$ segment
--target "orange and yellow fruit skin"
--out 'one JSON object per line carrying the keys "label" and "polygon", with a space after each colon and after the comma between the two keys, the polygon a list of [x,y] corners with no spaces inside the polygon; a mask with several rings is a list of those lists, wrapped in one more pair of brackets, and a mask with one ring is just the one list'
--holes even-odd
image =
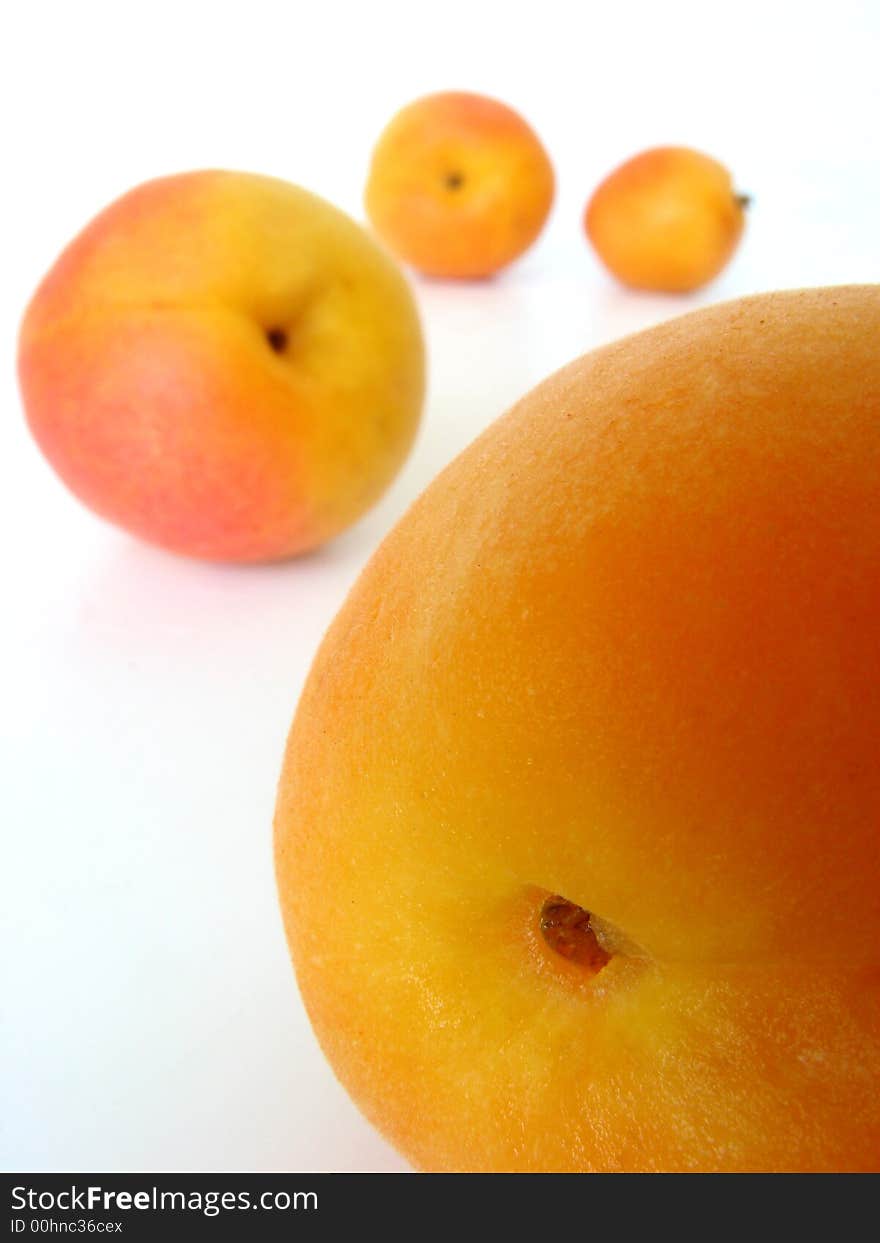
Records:
{"label": "orange and yellow fruit skin", "polygon": [[[375,554],[325,639],[303,693],[288,743],[276,811],[276,860],[283,916],[302,995],[326,1055],[361,1109],[416,1166],[428,1170],[853,1170],[880,1168],[880,507],[880,287],[850,287],[759,296],[697,312],[584,356],[539,386],[440,475]],[[594,976],[551,951],[538,930],[540,905],[558,893],[599,917],[612,960]]]}
{"label": "orange and yellow fruit skin", "polygon": [[547,219],[554,197],[554,172],[547,153],[531,127],[509,106],[488,97],[466,92],[444,92],[420,98],[399,112],[381,135],[373,154],[365,197],[366,210],[376,232],[396,255],[426,275],[451,278],[479,278],[489,276],[512,262],[534,242]]}
{"label": "orange and yellow fruit skin", "polygon": [[397,267],[353,221],[315,195],[271,177],[209,170],[145,182],[109,206],[66,249],[41,284],[26,313],[20,335],[19,375],[29,426],[46,457],[71,490],[96,512],[142,538],[181,553],[215,560],[252,561],[287,557],[313,548],[348,526],[383,492],[407,454],[418,423],[424,388],[424,349],[413,298]]}
{"label": "orange and yellow fruit skin", "polygon": [[584,225],[588,238],[607,269],[625,285],[642,290],[677,293],[693,291],[712,280],[726,266],[737,247],[744,228],[746,199],[736,194],[728,171],[713,158],[688,148],[666,147],[647,150],[627,161],[608,176],[594,192],[585,210]]}

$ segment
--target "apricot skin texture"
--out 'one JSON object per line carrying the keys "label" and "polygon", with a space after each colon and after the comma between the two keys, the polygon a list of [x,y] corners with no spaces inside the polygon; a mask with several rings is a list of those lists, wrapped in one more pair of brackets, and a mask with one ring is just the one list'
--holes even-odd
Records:
{"label": "apricot skin texture", "polygon": [[587,205],[584,224],[588,238],[607,269],[625,285],[641,290],[676,293],[693,291],[712,280],[726,266],[737,247],[745,225],[744,199],[736,194],[728,171],[714,159],[687,148],[668,147],[648,150],[626,162],[602,181]]}
{"label": "apricot skin texture", "polygon": [[[590,1171],[603,1170],[875,1170],[880,1162],[880,566],[880,287],[848,287],[763,295],[693,313],[582,357],[537,387],[440,475],[377,551],[324,639],[291,729],[276,810],[277,871],[284,919],[302,996],[329,1061],[362,1110],[415,1165],[426,1170]],[[579,971],[541,940],[538,913],[549,894],[563,895],[616,931],[617,952],[597,975]]]}
{"label": "apricot skin texture", "polygon": [[96,513],[146,540],[185,555],[234,562],[286,558],[318,546],[355,521],[384,491],[406,457],[418,424],[424,388],[424,350],[413,298],[400,271],[367,234],[340,211],[307,191],[274,178],[222,171],[202,171],[157,179],[135,188],[100,213],[63,252],[39,287],[27,310],[20,333],[19,376],[29,426],[44,455],[73,493]]}
{"label": "apricot skin texture", "polygon": [[489,276],[512,262],[534,242],[544,226],[554,198],[554,174],[550,160],[538,137],[521,116],[500,101],[467,92],[443,92],[414,101],[395,116],[381,136],[373,153],[365,197],[366,211],[378,235],[397,256],[426,275],[470,279]]}

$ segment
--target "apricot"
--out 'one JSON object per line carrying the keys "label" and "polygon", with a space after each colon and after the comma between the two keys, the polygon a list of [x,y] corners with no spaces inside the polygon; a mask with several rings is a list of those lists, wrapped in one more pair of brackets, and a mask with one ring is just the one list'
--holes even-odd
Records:
{"label": "apricot", "polygon": [[209,170],[163,178],[137,187],[102,212],[65,250],[38,289],[23,320],[19,356],[20,383],[30,427],[43,453],[69,488],[94,511],[148,541],[185,554],[230,562],[285,558],[321,544],[357,519],[383,492],[407,455],[419,419],[424,389],[424,349],[415,303],[401,272],[364,230],[330,204],[295,186],[268,177]]}
{"label": "apricot", "polygon": [[548,216],[554,196],[554,174],[550,160],[536,134],[520,115],[503,103],[481,95],[464,92],[447,92],[422,97],[399,112],[381,135],[373,154],[365,196],[366,211],[377,233],[397,256],[426,275],[476,279],[496,272],[521,255],[536,240]]}
{"label": "apricot", "polygon": [[747,198],[735,192],[729,172],[717,161],[697,151],[678,146],[650,149],[627,161],[608,176],[595,191],[586,208],[584,224],[589,239],[606,268],[624,284],[637,289],[668,292],[694,291],[714,278],[729,263],[743,232]]}
{"label": "apricot", "polygon": [[370,1119],[419,1169],[443,1171],[867,1171],[880,1167],[880,506],[880,286],[766,294],[696,312],[584,356],[538,386],[439,476],[377,551],[327,634],[303,693],[287,747],[276,812],[276,861],[283,914],[300,988],[320,1042],[341,1080]]}

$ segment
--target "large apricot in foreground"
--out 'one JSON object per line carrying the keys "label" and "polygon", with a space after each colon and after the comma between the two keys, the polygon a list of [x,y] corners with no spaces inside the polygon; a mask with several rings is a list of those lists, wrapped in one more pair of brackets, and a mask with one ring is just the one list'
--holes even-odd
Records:
{"label": "large apricot in foreground", "polygon": [[554,196],[554,173],[548,156],[536,133],[518,113],[498,100],[467,92],[442,92],[416,100],[396,115],[382,134],[373,153],[365,199],[367,213],[377,233],[397,256],[427,275],[456,278],[477,278],[491,275],[517,258],[535,241],[548,216]]}
{"label": "large apricot in foreground", "polygon": [[303,694],[288,744],[277,808],[277,870],[286,928],[303,997],[326,1055],[364,1113],[419,1167],[430,1170],[875,1170],[880,1164],[880,364],[880,288],[854,287],[764,295],[694,313],[585,356],[540,385],[445,470],[378,550],[327,635]]}
{"label": "large apricot in foreground", "polygon": [[642,152],[611,173],[594,192],[586,208],[584,224],[589,239],[606,268],[624,284],[637,289],[673,293],[693,291],[713,279],[729,263],[742,235],[748,198],[735,192],[729,171],[713,158],[688,148],[663,147]]}
{"label": "large apricot in foreground", "polygon": [[383,493],[408,452],[421,411],[425,353],[413,298],[400,271],[362,229],[330,204],[299,188],[267,176],[209,171],[167,177],[141,185],[105,209],[65,250],[32,299],[21,330],[19,370],[29,426],[45,455],[69,488],[97,513],[149,541],[188,555],[233,562],[282,558],[313,548],[348,526]]}

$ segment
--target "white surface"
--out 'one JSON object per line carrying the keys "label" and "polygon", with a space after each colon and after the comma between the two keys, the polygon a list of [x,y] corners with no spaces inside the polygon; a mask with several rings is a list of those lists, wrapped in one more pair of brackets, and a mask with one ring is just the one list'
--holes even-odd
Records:
{"label": "white surface", "polygon": [[[295,989],[276,912],[269,825],[283,744],[297,696],[320,637],[377,541],[440,467],[513,400],[552,369],[595,344],[705,302],[766,288],[880,278],[879,9],[875,4],[709,4],[408,3],[61,4],[18,6],[4,41],[5,186],[2,271],[4,574],[3,902],[4,948],[1,1167],[8,1169],[399,1170],[406,1166],[366,1125],[336,1083],[315,1044]],[[498,94],[529,116],[555,157],[561,190],[550,228],[530,255],[495,283],[466,286],[417,284],[431,351],[431,394],[416,451],[387,497],[367,519],[318,555],[280,567],[236,570],[189,563],[138,544],[90,516],[62,489],[27,438],[13,378],[14,333],[25,301],[60,247],[104,203],[147,176],[198,166],[239,167],[278,174],[322,192],[356,214],[370,143],[396,108],[419,93],[453,85]],[[579,217],[588,191],[609,168],[641,147],[669,140],[702,146],[729,164],[755,202],[742,251],[721,279],[697,299],[628,296],[611,286],[582,242]]]}

